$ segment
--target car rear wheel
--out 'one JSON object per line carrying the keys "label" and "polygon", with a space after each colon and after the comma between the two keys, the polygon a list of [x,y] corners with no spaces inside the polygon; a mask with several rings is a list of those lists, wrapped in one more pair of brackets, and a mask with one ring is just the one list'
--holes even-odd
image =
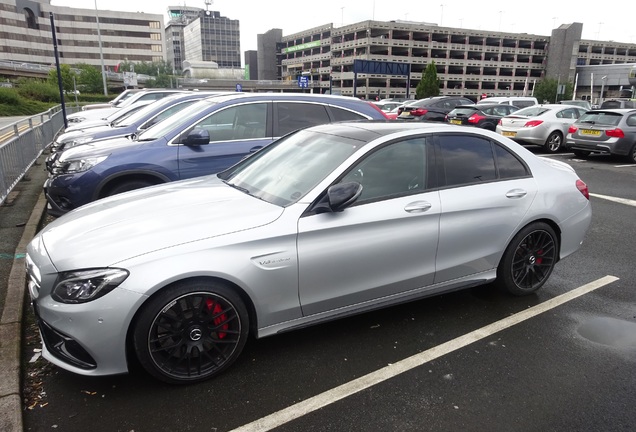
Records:
{"label": "car rear wheel", "polygon": [[631,149],[627,156],[627,160],[628,159],[630,163],[632,163],[636,164],[636,144],[634,144]]}
{"label": "car rear wheel", "polygon": [[555,131],[550,134],[547,139],[544,145],[545,150],[550,153],[556,153],[561,149],[563,138],[560,132]]}
{"label": "car rear wheel", "polygon": [[495,283],[498,287],[514,295],[520,296],[530,294],[539,289],[548,279],[558,259],[558,239],[553,229],[547,223],[537,222],[527,226],[517,233],[508,246],[505,251],[497,271],[497,279]]}
{"label": "car rear wheel", "polygon": [[578,150],[573,150],[574,155],[578,157],[585,158],[587,158],[591,153],[590,151]]}
{"label": "car rear wheel", "polygon": [[224,285],[215,282],[194,280],[182,283],[164,290],[150,300],[142,310],[133,328],[133,345],[140,363],[150,374],[162,381],[173,384],[187,384],[202,381],[216,376],[232,364],[240,354],[248,337],[249,319],[245,305],[236,293]]}

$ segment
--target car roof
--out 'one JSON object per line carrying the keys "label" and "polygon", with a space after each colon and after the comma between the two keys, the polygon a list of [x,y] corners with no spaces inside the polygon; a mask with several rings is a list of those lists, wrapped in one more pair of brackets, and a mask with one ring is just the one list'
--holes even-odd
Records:
{"label": "car roof", "polygon": [[628,114],[631,113],[636,112],[636,108],[597,108],[599,109],[588,110],[587,113],[609,112],[610,113]]}
{"label": "car roof", "polygon": [[213,100],[217,102],[222,102],[231,101],[237,99],[252,101],[253,100],[284,100],[313,101],[318,102],[341,101],[351,103],[365,102],[371,105],[372,101],[363,100],[353,97],[336,95],[316,94],[288,93],[251,93],[235,92],[231,94],[212,96]]}
{"label": "car roof", "polygon": [[[360,121],[348,121],[324,124],[311,127],[307,129],[317,132],[321,132],[369,142],[374,139],[388,135],[406,132],[433,132],[446,131],[468,133],[473,133],[473,130],[467,131],[466,128],[439,122],[405,122],[393,120],[362,120]],[[482,132],[479,129],[477,133]]]}

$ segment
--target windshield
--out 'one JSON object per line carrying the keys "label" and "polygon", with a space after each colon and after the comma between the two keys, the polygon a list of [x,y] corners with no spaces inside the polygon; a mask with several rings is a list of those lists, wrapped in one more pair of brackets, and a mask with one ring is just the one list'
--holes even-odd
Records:
{"label": "windshield", "polygon": [[107,117],[106,120],[110,121],[114,125],[120,124],[120,122],[141,110],[143,108],[147,107],[147,104],[141,104],[139,105],[134,105],[130,107],[120,109],[116,111]]}
{"label": "windshield", "polygon": [[193,119],[197,117],[201,112],[206,110],[217,103],[212,99],[204,99],[181,110],[178,116],[171,116],[151,127],[138,135],[137,140],[142,141],[151,141],[167,135],[172,131],[175,130],[181,131],[191,125]]}
{"label": "windshield", "polygon": [[363,145],[364,141],[308,130],[301,130],[279,140],[227,170],[218,176],[227,183],[258,198],[276,205],[285,206],[298,201]]}

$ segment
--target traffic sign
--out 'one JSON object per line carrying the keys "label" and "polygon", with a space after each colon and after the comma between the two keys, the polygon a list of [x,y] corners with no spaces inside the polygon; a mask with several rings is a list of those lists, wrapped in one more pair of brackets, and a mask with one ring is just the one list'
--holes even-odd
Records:
{"label": "traffic sign", "polygon": [[298,86],[301,88],[308,88],[309,86],[309,78],[308,76],[304,76],[300,75],[302,76],[298,76]]}

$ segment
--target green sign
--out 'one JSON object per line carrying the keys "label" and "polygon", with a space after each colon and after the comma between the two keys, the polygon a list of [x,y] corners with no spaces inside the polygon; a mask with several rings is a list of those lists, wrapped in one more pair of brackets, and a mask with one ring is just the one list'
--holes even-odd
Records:
{"label": "green sign", "polygon": [[321,41],[312,41],[314,42],[309,42],[294,46],[282,49],[282,53],[284,54],[306,49],[311,48],[318,47],[321,45]]}

